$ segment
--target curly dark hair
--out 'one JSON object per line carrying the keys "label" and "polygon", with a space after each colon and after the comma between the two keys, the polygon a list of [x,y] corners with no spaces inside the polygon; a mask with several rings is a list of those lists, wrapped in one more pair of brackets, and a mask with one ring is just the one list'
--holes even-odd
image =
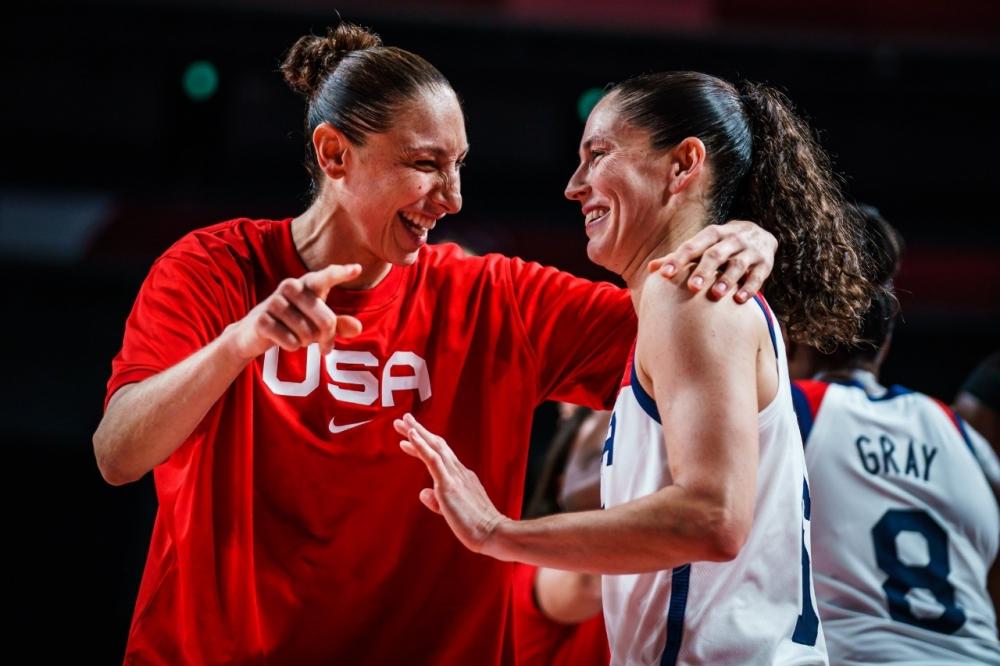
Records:
{"label": "curly dark hair", "polygon": [[798,116],[783,93],[764,85],[745,83],[739,88],[721,79],[698,72],[665,72],[636,77],[610,88],[626,120],[650,132],[653,148],[666,149],[693,135],[703,141],[713,176],[709,206],[710,223],[721,223],[733,217],[749,218],[776,236],[779,243],[774,270],[765,292],[792,340],[821,348],[856,342],[860,324],[874,295],[884,288],[877,282],[863,243],[863,227],[854,207],[847,205],[829,159],[806,122]]}

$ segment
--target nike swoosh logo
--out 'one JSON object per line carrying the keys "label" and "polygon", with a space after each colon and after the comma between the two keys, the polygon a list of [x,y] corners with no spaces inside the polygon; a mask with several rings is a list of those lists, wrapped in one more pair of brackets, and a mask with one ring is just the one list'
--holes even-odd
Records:
{"label": "nike swoosh logo", "polygon": [[360,422],[352,423],[344,425],[336,425],[333,418],[330,419],[329,426],[330,432],[336,434],[355,428],[368,423],[372,421],[372,419]]}

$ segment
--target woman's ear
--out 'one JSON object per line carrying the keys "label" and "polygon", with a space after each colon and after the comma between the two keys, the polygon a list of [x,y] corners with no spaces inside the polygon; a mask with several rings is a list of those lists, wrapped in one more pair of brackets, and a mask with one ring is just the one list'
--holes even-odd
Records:
{"label": "woman's ear", "polygon": [[313,145],[319,167],[326,175],[332,179],[342,178],[345,174],[346,158],[351,145],[348,139],[340,130],[328,123],[321,123],[315,128],[312,138]]}
{"label": "woman's ear", "polygon": [[672,148],[668,177],[668,188],[671,194],[676,194],[686,189],[699,180],[701,175],[704,171],[704,167],[706,155],[706,149],[703,142],[695,137],[687,137]]}

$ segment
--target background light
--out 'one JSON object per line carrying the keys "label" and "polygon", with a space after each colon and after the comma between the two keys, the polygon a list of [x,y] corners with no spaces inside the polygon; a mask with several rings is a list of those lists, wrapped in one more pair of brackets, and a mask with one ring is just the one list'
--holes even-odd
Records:
{"label": "background light", "polygon": [[182,81],[184,92],[190,99],[200,102],[210,98],[217,92],[219,80],[217,69],[211,62],[202,60],[191,63],[185,70]]}
{"label": "background light", "polygon": [[585,123],[591,111],[604,95],[604,90],[600,88],[589,88],[582,93],[579,98],[577,104],[578,115],[581,121]]}

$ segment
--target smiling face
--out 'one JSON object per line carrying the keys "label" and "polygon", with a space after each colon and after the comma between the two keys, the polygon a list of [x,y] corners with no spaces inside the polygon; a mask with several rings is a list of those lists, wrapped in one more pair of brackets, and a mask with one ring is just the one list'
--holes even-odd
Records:
{"label": "smiling face", "polygon": [[627,122],[620,114],[616,102],[617,95],[612,93],[599,102],[589,116],[580,145],[580,164],[568,183],[565,192],[566,197],[581,204],[588,238],[587,252],[591,261],[627,278],[661,242],[663,235],[662,213],[668,197],[668,176],[671,151],[653,149],[649,132]]}
{"label": "smiling face", "polygon": [[412,264],[416,260],[418,251],[427,241],[428,233],[444,215],[457,213],[461,209],[460,168],[468,150],[463,114],[455,94],[450,88],[436,86],[423,90],[398,110],[396,123],[387,132],[367,134],[364,145],[351,147],[341,192],[342,202],[353,220],[351,227],[360,249],[376,260],[398,265]]}

